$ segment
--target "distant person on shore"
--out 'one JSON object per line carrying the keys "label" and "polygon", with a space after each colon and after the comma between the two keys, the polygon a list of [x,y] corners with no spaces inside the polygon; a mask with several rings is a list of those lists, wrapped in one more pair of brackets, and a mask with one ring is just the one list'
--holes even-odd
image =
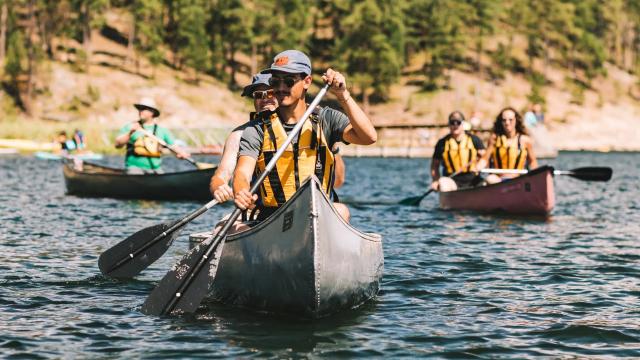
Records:
{"label": "distant person on shore", "polygon": [[61,131],[57,134],[55,142],[59,145],[59,149],[57,151],[64,155],[69,155],[69,154],[77,149],[76,145],[74,141],[68,138],[66,131]]}
{"label": "distant person on shore", "polygon": [[[485,147],[482,141],[476,136],[465,131],[464,126],[465,119],[463,114],[459,111],[453,111],[448,118],[449,134],[439,140],[436,145],[431,163],[431,173],[432,181],[431,188],[437,191],[445,192],[457,190],[458,188],[469,187],[477,185],[481,180],[475,172],[478,170],[476,163],[485,153]],[[442,167],[442,175],[439,169]]]}
{"label": "distant person on shore", "polygon": [[544,125],[544,115],[541,104],[535,103],[530,106],[530,110],[525,113],[524,120],[525,125],[529,128],[533,128],[540,125]]}
{"label": "distant person on shore", "polygon": [[72,139],[75,144],[76,149],[80,150],[84,150],[86,148],[85,137],[83,133],[78,129],[75,129],[74,132],[73,137]]}
{"label": "distant person on shore", "polygon": [[223,153],[220,162],[216,171],[210,182],[210,190],[215,199],[220,203],[233,199],[233,189],[228,185],[231,179],[237,163],[240,141],[244,129],[263,111],[275,111],[278,106],[278,103],[273,90],[269,84],[270,74],[258,74],[253,76],[252,83],[244,87],[241,96],[253,98],[255,111],[250,114],[249,121],[235,128],[228,137],[225,142]]}
{"label": "distant person on shore", "polygon": [[[125,167],[127,174],[159,174],[163,173],[161,166],[162,162],[161,158],[162,154],[160,145],[157,140],[144,134],[141,130],[145,129],[169,145],[173,145],[175,141],[174,138],[168,129],[158,125],[157,120],[160,114],[155,102],[152,98],[143,98],[133,106],[139,111],[139,120],[127,124],[121,128],[118,135],[115,140],[115,144],[116,148],[121,148],[126,146]],[[174,148],[178,151],[177,157],[182,158],[187,158],[191,155],[177,147]]]}
{"label": "distant person on shore", "polygon": [[[533,140],[529,137],[521,115],[513,107],[507,107],[500,111],[495,121],[493,133],[489,140],[487,151],[478,164],[479,169],[484,168],[486,164],[490,164],[492,168],[501,169],[532,169],[538,167],[537,160],[533,150]],[[506,178],[513,178],[519,176],[516,174],[500,174],[502,175],[491,174],[485,179],[490,184],[499,182]]]}

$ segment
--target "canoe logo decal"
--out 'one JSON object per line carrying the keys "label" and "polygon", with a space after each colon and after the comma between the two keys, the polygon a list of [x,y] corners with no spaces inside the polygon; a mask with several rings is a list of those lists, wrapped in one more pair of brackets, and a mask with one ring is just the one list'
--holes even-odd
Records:
{"label": "canoe logo decal", "polygon": [[282,232],[284,232],[288,230],[292,227],[293,222],[293,218],[294,212],[293,210],[290,211],[285,213],[284,216],[283,223]]}

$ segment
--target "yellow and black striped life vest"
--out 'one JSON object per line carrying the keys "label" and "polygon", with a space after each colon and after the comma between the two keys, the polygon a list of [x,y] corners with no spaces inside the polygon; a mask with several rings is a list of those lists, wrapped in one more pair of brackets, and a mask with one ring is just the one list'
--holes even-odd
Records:
{"label": "yellow and black striped life vest", "polygon": [[506,135],[501,135],[497,136],[495,148],[492,155],[492,167],[502,169],[525,169],[527,157],[527,149],[521,145],[521,135],[517,134],[517,146],[508,146],[507,138]]}
{"label": "yellow and black striped life vest", "polygon": [[[321,180],[323,190],[329,196],[332,190],[334,179],[334,156],[326,141],[318,116],[320,110],[316,110],[304,124],[298,137],[298,141],[292,142],[278,160],[275,166],[261,185],[260,190],[260,198],[263,207],[279,207],[292,197],[295,192],[306,179],[314,174]],[[266,166],[287,138],[287,134],[276,112],[267,115],[261,120],[264,133],[262,148],[257,160],[256,169],[256,176],[260,175],[266,168]]]}
{"label": "yellow and black striped life vest", "polygon": [[[152,157],[157,158],[162,156],[160,145],[157,140],[145,135],[139,137],[135,140],[133,144],[127,144],[127,154],[131,153],[137,156],[146,157]],[[158,125],[156,124],[153,129],[153,133],[155,136],[157,129]]]}
{"label": "yellow and black striped life vest", "polygon": [[454,137],[450,136],[446,139],[444,144],[443,159],[444,166],[446,171],[444,175],[450,175],[459,171],[466,172],[474,171],[477,158],[477,150],[474,145],[472,136],[465,133],[459,143]]}

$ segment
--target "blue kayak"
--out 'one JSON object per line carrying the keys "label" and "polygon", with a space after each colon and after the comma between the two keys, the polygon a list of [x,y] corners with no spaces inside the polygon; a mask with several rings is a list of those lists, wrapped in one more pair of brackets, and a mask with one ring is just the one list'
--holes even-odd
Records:
{"label": "blue kayak", "polygon": [[72,154],[56,154],[49,152],[41,152],[43,151],[34,153],[36,158],[47,160],[59,160],[67,158],[74,158],[84,160],[99,160],[103,159],[103,155],[95,153],[88,152],[90,153]]}

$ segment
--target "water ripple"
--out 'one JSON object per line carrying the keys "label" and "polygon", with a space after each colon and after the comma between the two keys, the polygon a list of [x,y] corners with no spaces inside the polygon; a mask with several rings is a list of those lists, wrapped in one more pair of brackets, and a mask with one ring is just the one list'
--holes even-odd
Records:
{"label": "water ripple", "polygon": [[[399,199],[424,193],[429,160],[407,159],[347,159],[348,181],[340,192],[351,205],[353,224],[362,229],[384,235],[385,272],[379,297],[358,309],[314,322],[249,311],[207,301],[195,315],[178,318],[158,318],[141,315],[140,308],[145,298],[168,268],[187,251],[186,234],[210,228],[230,207],[215,207],[187,227],[167,254],[134,281],[116,281],[100,276],[96,265],[99,254],[135,231],[156,223],[178,218],[202,205],[186,202],[168,203],[66,197],[60,165],[19,156],[1,157],[0,228],[0,351],[6,358],[250,358],[365,357],[384,358],[573,358],[640,357],[640,272],[637,268],[640,252],[637,236],[640,231],[640,158],[635,154],[562,154],[553,164],[559,169],[608,164],[615,168],[611,183],[591,183],[560,176],[556,177],[557,206],[550,218],[516,217],[439,211],[435,193],[425,198],[420,207],[398,206]],[[167,159],[168,168],[189,168],[174,159]],[[105,162],[119,166],[121,159],[108,157]]]}

